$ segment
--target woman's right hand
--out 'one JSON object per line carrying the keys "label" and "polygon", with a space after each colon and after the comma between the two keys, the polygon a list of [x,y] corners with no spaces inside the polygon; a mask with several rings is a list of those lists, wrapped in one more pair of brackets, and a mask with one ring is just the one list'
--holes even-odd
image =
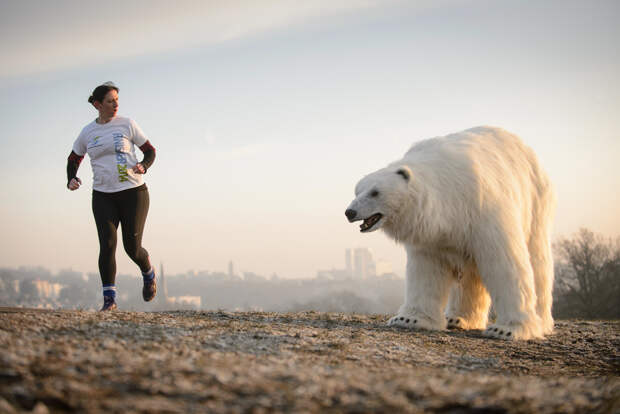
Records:
{"label": "woman's right hand", "polygon": [[68,187],[68,189],[72,191],[77,190],[80,186],[82,182],[79,178],[75,177],[76,178],[72,178],[67,187]]}

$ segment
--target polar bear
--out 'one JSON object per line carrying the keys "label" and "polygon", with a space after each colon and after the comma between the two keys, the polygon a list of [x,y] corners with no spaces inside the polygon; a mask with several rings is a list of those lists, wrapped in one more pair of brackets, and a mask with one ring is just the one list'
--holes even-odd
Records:
{"label": "polar bear", "polygon": [[[390,237],[403,244],[407,253],[405,300],[397,315],[388,320],[391,326],[437,330],[448,328],[482,329],[485,336],[506,339],[540,338],[553,331],[552,304],[553,264],[550,238],[555,202],[552,186],[533,151],[516,136],[502,129],[483,126],[442,137],[431,138],[417,143],[399,160],[362,178],[356,186],[354,199],[344,213],[350,222],[362,220],[361,233],[381,229]],[[489,309],[492,303],[497,316],[496,321],[487,327]]]}

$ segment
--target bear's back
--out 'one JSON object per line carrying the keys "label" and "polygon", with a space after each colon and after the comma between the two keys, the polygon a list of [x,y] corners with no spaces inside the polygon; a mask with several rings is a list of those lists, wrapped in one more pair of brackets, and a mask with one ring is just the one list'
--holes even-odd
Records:
{"label": "bear's back", "polygon": [[538,162],[533,151],[528,147],[515,135],[503,129],[489,126],[479,126],[460,132],[441,137],[435,137],[420,141],[414,144],[403,157],[403,161],[412,166],[423,164],[428,166],[432,165],[439,170],[456,167],[461,171],[480,168],[493,170],[497,173],[504,170],[502,175],[516,172],[520,174],[524,170],[538,169]]}
{"label": "bear's back", "polygon": [[521,144],[520,139],[514,135],[501,128],[486,126],[479,126],[462,131],[457,133],[425,139],[414,143],[405,155],[405,158],[413,158],[422,156],[426,153],[460,151],[473,145],[481,145],[487,147],[505,146],[507,144]]}
{"label": "bear's back", "polygon": [[453,206],[462,205],[472,207],[495,209],[499,205],[524,205],[523,212],[533,207],[537,199],[550,197],[551,187],[547,176],[540,166],[534,152],[515,135],[500,128],[480,126],[442,137],[431,138],[414,144],[399,163],[406,163],[413,172],[413,176],[419,177],[431,198],[436,200],[435,205]]}

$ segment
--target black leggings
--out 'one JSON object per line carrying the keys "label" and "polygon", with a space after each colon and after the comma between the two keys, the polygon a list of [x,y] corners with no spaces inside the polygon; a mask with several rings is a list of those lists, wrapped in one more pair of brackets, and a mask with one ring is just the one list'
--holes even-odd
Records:
{"label": "black leggings", "polygon": [[92,207],[97,228],[100,247],[100,251],[98,264],[103,285],[110,285],[115,283],[116,267],[115,253],[117,242],[117,229],[120,221],[122,232],[124,249],[129,256],[140,268],[142,272],[148,272],[151,268],[148,252],[141,246],[143,231],[149,207],[149,195],[146,183],[138,187],[113,193],[106,193],[93,190]]}

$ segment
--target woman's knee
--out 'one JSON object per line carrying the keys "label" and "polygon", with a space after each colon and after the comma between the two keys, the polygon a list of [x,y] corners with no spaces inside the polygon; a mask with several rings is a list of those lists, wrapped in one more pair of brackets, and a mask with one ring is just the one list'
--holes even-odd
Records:
{"label": "woman's knee", "polygon": [[117,244],[116,238],[107,238],[103,240],[100,240],[100,252],[106,254],[114,254]]}
{"label": "woman's knee", "polygon": [[143,247],[136,243],[131,243],[129,244],[125,244],[124,247],[125,251],[132,261],[137,263],[141,262],[143,258],[148,256],[146,251]]}
{"label": "woman's knee", "polygon": [[138,255],[139,247],[136,243],[125,243],[124,245],[124,249],[127,254],[131,259],[135,260],[136,256]]}

